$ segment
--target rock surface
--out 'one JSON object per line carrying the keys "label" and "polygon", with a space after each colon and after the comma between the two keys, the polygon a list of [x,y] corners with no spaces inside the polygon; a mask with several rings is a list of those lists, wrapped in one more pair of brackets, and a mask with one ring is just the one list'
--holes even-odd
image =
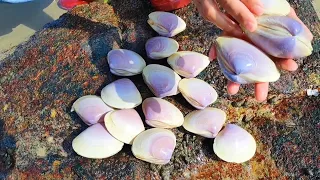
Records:
{"label": "rock surface", "polygon": [[[212,85],[218,92],[219,100],[211,106],[221,108],[227,112],[228,122],[236,123],[251,133],[257,139],[257,152],[250,161],[242,164],[223,163],[213,152],[212,147],[213,140],[202,138],[186,131],[182,127],[174,129],[177,139],[177,145],[171,162],[165,166],[154,165],[138,160],[132,155],[130,146],[126,145],[120,153],[107,159],[93,160],[80,157],[72,150],[71,143],[74,137],[87,127],[76,114],[70,112],[72,103],[79,97],[90,94],[98,95],[104,86],[121,77],[114,76],[109,71],[105,55],[113,48],[124,48],[133,50],[143,56],[148,63],[160,63],[166,65],[165,60],[153,61],[146,57],[144,46],[147,39],[157,35],[147,24],[148,14],[153,11],[148,1],[125,0],[127,1],[112,1],[111,5],[95,3],[79,6],[55,21],[47,25],[27,42],[18,47],[14,53],[3,60],[0,65],[0,179],[80,179],[215,179],[320,179],[320,118],[319,97],[310,97],[306,95],[306,88],[316,89],[320,87],[319,65],[320,53],[320,25],[319,20],[312,10],[311,2],[299,0],[289,1],[314,35],[314,51],[312,56],[297,60],[300,68],[294,72],[282,72],[281,80],[270,85],[268,101],[259,104],[255,101],[252,86],[243,86],[238,94],[233,96],[227,95],[225,87],[226,80],[220,71],[217,62],[213,61],[198,77]],[[207,54],[211,44],[221,31],[198,15],[194,5],[190,5],[174,12],[187,22],[188,26],[186,30],[174,38],[180,43],[180,50],[191,50]],[[180,94],[166,99],[175,104],[185,115],[194,110]],[[144,99],[153,96],[151,92],[143,82],[141,75],[130,77],[136,84]],[[140,106],[136,108],[142,117],[144,117]]]}

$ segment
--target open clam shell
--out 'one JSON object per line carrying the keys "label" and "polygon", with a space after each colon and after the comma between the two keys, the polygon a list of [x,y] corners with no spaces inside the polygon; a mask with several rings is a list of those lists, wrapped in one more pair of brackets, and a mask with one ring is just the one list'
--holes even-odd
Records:
{"label": "open clam shell", "polygon": [[150,97],[145,99],[142,104],[142,109],[145,116],[145,120],[147,124],[153,127],[164,128],[173,128],[178,127],[182,125],[184,121],[184,117],[181,111],[174,105],[166,100],[159,98],[154,97]]}
{"label": "open clam shell", "polygon": [[275,64],[269,57],[257,48],[251,44],[243,40],[237,38],[222,36],[216,39],[217,58],[220,67],[223,73],[229,80],[240,84],[244,84],[262,82],[274,82],[278,80],[280,76],[280,73]]}
{"label": "open clam shell", "polygon": [[178,85],[178,84],[181,79],[181,77],[175,72],[171,69],[165,66],[157,64],[149,64],[143,69],[143,73],[142,73],[144,81],[155,96],[162,98],[167,96],[171,96],[179,94]]}
{"label": "open clam shell", "polygon": [[184,20],[178,16],[172,13],[159,11],[156,11],[149,14],[149,16],[148,23],[159,35],[167,37],[172,37],[180,33],[186,29],[186,24]]}
{"label": "open clam shell", "polygon": [[142,103],[142,99],[141,95],[139,91],[135,85],[130,79],[126,78],[122,78],[115,81],[107,85],[102,89],[101,93],[101,97],[104,102],[108,105],[114,108],[121,109],[128,109],[133,108],[141,104]]}
{"label": "open clam shell", "polygon": [[247,161],[251,159],[254,155],[256,151],[256,142],[253,136],[244,129],[234,124],[227,124],[223,130],[219,132],[214,141],[213,148],[214,151],[217,156],[223,160],[227,162],[238,163],[242,163]]}
{"label": "open clam shell", "polygon": [[179,47],[179,45],[177,41],[171,38],[158,36],[159,37],[155,37],[151,38],[146,42],[145,47],[147,54],[148,57],[152,59],[161,59],[166,58],[170,56],[174,53],[178,51]]}
{"label": "open clam shell", "polygon": [[127,144],[132,144],[134,138],[140,133],[145,130],[145,128],[142,120],[138,113],[135,109],[121,109],[123,110],[118,110],[112,111],[106,114],[104,118],[105,125],[107,129],[110,133],[113,136],[117,139]]}
{"label": "open clam shell", "polygon": [[85,124],[86,124],[90,126],[99,122],[103,122],[103,116],[108,112],[114,109],[110,108],[112,107],[107,106],[99,96],[93,95],[87,95],[82,97],[81,97],[74,102],[71,109],[71,112],[75,111]]}
{"label": "open clam shell", "polygon": [[183,127],[188,131],[201,136],[208,138],[215,138],[219,132],[222,128],[226,120],[226,113],[220,109],[208,107],[202,110],[196,110],[186,115],[185,120],[183,124]]}
{"label": "open clam shell", "polygon": [[258,47],[268,54],[280,58],[299,58],[308,56],[312,54],[313,48],[311,44],[310,34],[306,31],[301,23],[294,19],[289,17],[283,16],[261,16],[257,18],[258,26],[256,31],[252,32],[245,30],[245,32],[248,36],[251,41]]}
{"label": "open clam shell", "polygon": [[169,163],[173,153],[176,146],[176,138],[174,134],[174,133],[169,130],[160,128],[153,128],[142,132],[134,139],[132,147],[132,152],[135,157],[139,159],[150,163],[157,164],[165,164]]}
{"label": "open clam shell", "polygon": [[289,14],[290,12],[290,4],[286,1],[288,0],[261,0],[262,5],[263,3],[263,7],[264,13],[262,14],[269,15],[278,15],[285,16]]}
{"label": "open clam shell", "polygon": [[118,153],[123,147],[124,143],[118,140],[111,135],[109,133],[105,127],[100,122],[89,127],[79,134],[72,142],[72,147],[75,152],[79,155],[88,158],[97,159],[106,158],[114,155]]}
{"label": "open clam shell", "polygon": [[216,101],[218,97],[218,95],[215,89],[203,80],[195,78],[185,78],[180,81],[178,86],[179,90],[185,99],[194,107],[198,109],[203,109],[210,105]]}
{"label": "open clam shell", "polygon": [[108,62],[110,68],[110,72],[116,75],[121,76],[131,76],[136,75],[141,73],[146,64],[145,60],[138,54],[137,53],[130,50],[124,49],[116,49],[109,51],[109,52],[107,56]]}
{"label": "open clam shell", "polygon": [[200,73],[208,66],[210,62],[209,57],[197,52],[187,51],[180,51],[171,55],[167,60],[168,63],[171,67],[176,72],[180,75],[187,78],[191,78],[195,77]]}

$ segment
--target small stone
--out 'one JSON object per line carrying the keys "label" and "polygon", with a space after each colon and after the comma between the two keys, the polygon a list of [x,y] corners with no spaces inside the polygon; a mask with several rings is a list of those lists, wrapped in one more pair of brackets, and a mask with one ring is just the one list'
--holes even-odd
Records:
{"label": "small stone", "polygon": [[275,104],[278,100],[277,96],[273,96],[266,101],[270,104]]}
{"label": "small stone", "polygon": [[244,104],[245,100],[245,99],[242,100],[237,102],[233,102],[230,104],[234,107],[240,107]]}

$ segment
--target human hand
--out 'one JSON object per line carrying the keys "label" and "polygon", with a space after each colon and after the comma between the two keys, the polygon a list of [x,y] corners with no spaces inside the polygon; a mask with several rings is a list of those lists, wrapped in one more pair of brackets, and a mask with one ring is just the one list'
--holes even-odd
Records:
{"label": "human hand", "polygon": [[[286,59],[276,58],[272,57],[272,59],[279,68],[280,69],[289,71],[293,71],[297,70],[298,66],[298,64],[292,59]],[[255,83],[255,97],[257,101],[261,102],[267,99],[269,83],[265,82],[261,82],[263,83]],[[292,7],[290,13],[288,16],[300,22],[304,27],[304,28],[308,34],[308,38],[311,42],[313,38],[313,37],[312,33],[310,31],[306,26],[297,16],[293,8]],[[228,81],[227,86],[227,90],[228,94],[232,95],[236,94],[239,90],[240,86],[240,84],[234,82]],[[215,46],[212,46],[210,50],[209,55],[210,59],[216,59],[216,50]],[[242,34],[238,36],[237,37],[242,39],[252,44],[252,43],[248,38],[248,37],[243,34]],[[221,34],[224,35],[230,36],[234,35],[234,33],[226,32],[225,31]]]}
{"label": "human hand", "polygon": [[[263,14],[263,6],[260,0],[202,0],[194,0],[195,4],[198,10],[202,17],[209,21],[213,23],[225,32],[231,35],[238,36],[242,35],[242,31],[238,23],[244,27],[248,30],[252,32],[256,29],[257,25],[256,21],[255,16],[259,16]],[[219,8],[218,3],[225,11],[225,13],[221,12]]]}

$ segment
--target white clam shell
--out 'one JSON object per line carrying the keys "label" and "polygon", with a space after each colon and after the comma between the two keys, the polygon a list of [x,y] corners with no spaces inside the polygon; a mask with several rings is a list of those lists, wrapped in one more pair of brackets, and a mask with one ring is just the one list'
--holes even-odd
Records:
{"label": "white clam shell", "polygon": [[131,76],[136,75],[141,73],[143,69],[146,65],[145,61],[140,55],[133,51],[125,49],[116,49],[109,51],[109,52],[107,56],[108,62],[110,68],[110,72],[116,75],[121,76]]}
{"label": "white clam shell", "polygon": [[141,104],[142,103],[142,99],[141,95],[139,91],[135,85],[131,80],[126,78],[122,78],[115,81],[107,85],[102,89],[101,93],[101,97],[106,104],[114,108],[121,109],[128,109],[133,108]]}
{"label": "white clam shell", "polygon": [[168,96],[171,96],[179,94],[178,85],[178,84],[181,79],[181,77],[175,72],[171,69],[165,66],[157,64],[149,64],[143,69],[143,73],[142,73],[144,81],[155,96],[161,98]]}
{"label": "white clam shell", "polygon": [[110,108],[112,107],[107,106],[99,96],[93,95],[87,95],[77,99],[73,104],[71,110],[71,112],[75,111],[85,124],[89,125],[90,126],[99,122],[103,122],[103,116],[108,112],[114,109]]}
{"label": "white clam shell", "polygon": [[79,155],[88,158],[97,159],[106,158],[114,155],[118,153],[123,147],[124,143],[118,140],[111,135],[109,133],[105,127],[100,122],[89,127],[79,134],[72,142],[72,147],[75,152]]}
{"label": "white clam shell", "polygon": [[107,129],[110,133],[113,136],[117,139],[127,144],[132,144],[134,138],[140,133],[145,130],[145,128],[142,120],[138,113],[135,109],[121,109],[123,110],[118,110],[112,111],[106,114],[104,119],[105,125]]}
{"label": "white clam shell", "polygon": [[180,75],[187,78],[191,78],[195,77],[199,74],[208,66],[210,62],[209,57],[197,52],[187,51],[180,51],[171,55],[167,60],[168,63],[171,67],[176,72]]}
{"label": "white clam shell", "polygon": [[201,136],[208,138],[212,138],[216,137],[219,132],[222,128],[226,120],[226,113],[220,109],[208,107],[202,110],[197,110],[193,111],[186,115],[185,120],[183,124],[183,127],[188,131]]}
{"label": "white clam shell", "polygon": [[186,24],[184,20],[178,16],[172,13],[159,11],[156,11],[149,14],[149,16],[148,23],[159,35],[167,37],[172,37],[180,33],[186,29]]}
{"label": "white clam shell", "polygon": [[139,134],[134,140],[132,147],[132,152],[135,157],[139,159],[150,163],[157,164],[166,164],[171,161],[170,160],[176,146],[176,137],[172,131],[166,129],[158,128],[153,128],[145,131]]}
{"label": "white clam shell", "polygon": [[261,2],[263,6],[264,12],[263,14],[268,15],[278,15],[285,16],[289,14],[290,12],[290,4],[286,1],[288,0],[261,0]]}
{"label": "white clam shell", "polygon": [[203,80],[195,78],[185,78],[180,81],[178,86],[179,90],[185,99],[194,107],[198,109],[203,109],[212,104],[217,100],[218,96],[218,95],[215,89]]}
{"label": "white clam shell", "polygon": [[179,45],[177,41],[171,38],[158,36],[158,37],[149,38],[145,45],[146,53],[147,51],[147,56],[152,59],[161,59],[166,58],[170,56],[174,53],[178,51],[179,47]]}
{"label": "white clam shell", "polygon": [[163,99],[154,97],[150,97],[145,99],[142,104],[142,109],[145,116],[145,120],[147,124],[153,127],[164,128],[173,128],[178,127],[182,125],[184,121],[184,117],[181,111],[174,105],[168,101]]}
{"label": "white clam shell", "polygon": [[254,155],[256,151],[256,142],[253,136],[244,129],[237,125],[233,124],[227,124],[223,130],[219,132],[214,141],[213,148],[214,151],[217,156],[221,159],[227,162],[238,163],[242,163],[247,161],[251,159]]}

